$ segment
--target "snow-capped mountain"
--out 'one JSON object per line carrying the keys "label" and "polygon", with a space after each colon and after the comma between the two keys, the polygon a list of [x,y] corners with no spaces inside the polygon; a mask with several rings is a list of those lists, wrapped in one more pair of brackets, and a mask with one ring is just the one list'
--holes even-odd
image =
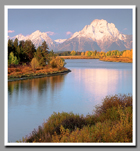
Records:
{"label": "snow-capped mountain", "polygon": [[92,21],[90,25],[86,25],[81,31],[77,32],[76,32],[68,39],[58,39],[53,41],[47,34],[48,33],[43,32],[43,33],[38,30],[34,32],[30,35],[24,36],[21,34],[17,35],[14,37],[8,37],[8,39],[13,39],[18,38],[19,41],[24,40],[30,39],[34,44],[36,47],[36,48],[41,45],[44,40],[45,40],[48,45],[49,49],[49,50],[60,51],[70,51],[74,50],[79,51],[93,50],[102,51],[106,52],[110,50],[119,50],[121,51],[127,49],[131,49],[132,47],[132,35],[129,35],[121,34],[118,30],[113,23],[109,23],[105,20],[101,19],[102,20],[96,19]]}
{"label": "snow-capped mountain", "polygon": [[101,50],[105,52],[109,50],[118,50],[131,49],[132,47],[132,36],[130,35],[121,34],[118,30],[113,23],[109,23],[105,20],[101,20],[95,19],[97,20],[93,20],[90,25],[86,25],[81,31],[77,32],[76,32],[68,39],[58,46],[58,49],[62,51],[63,50],[75,50],[79,51],[94,50],[101,51]]}
{"label": "snow-capped mountain", "polygon": [[50,50],[52,49],[56,49],[55,48],[56,43],[46,34],[48,33],[43,32],[43,33],[38,30],[34,32],[30,35],[24,36],[21,34],[15,36],[11,38],[9,36],[9,38],[14,40],[16,37],[19,41],[24,40],[24,41],[27,40],[31,40],[36,47],[36,48],[41,45],[43,41],[47,41],[45,42],[47,43]]}
{"label": "snow-capped mountain", "polygon": [[19,41],[24,40],[24,42],[27,38],[28,40],[27,36],[22,36],[24,35],[20,34],[18,35],[17,35],[11,38],[12,37],[8,37],[9,39],[13,39],[13,40],[17,38]]}
{"label": "snow-capped mountain", "polygon": [[105,40],[112,38],[110,39],[114,40],[118,39],[123,40],[125,39],[125,35],[124,34],[120,34],[120,33],[113,23],[109,23],[105,20],[101,19],[103,20],[99,20],[97,19],[93,21],[90,25],[86,25],[81,31],[74,33],[72,37],[70,39],[74,38],[75,37],[86,37],[90,38],[94,41],[102,40],[103,41],[107,41]]}

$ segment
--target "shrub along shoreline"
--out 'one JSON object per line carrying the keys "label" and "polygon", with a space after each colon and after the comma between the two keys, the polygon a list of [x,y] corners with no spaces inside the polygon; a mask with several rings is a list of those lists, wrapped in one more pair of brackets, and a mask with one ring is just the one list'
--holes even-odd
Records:
{"label": "shrub along shoreline", "polygon": [[[8,78],[8,82],[16,81],[21,80],[32,79],[46,77],[53,76],[57,75],[64,74],[71,72],[71,70],[64,67],[60,70],[56,68],[52,69],[54,68],[49,68],[47,71],[47,68],[43,67],[37,69],[39,70],[34,71],[29,67],[19,68],[15,67],[17,68],[8,68],[8,74],[9,72]],[[21,72],[24,68],[25,72]],[[13,71],[13,72],[11,71],[12,69]]]}
{"label": "shrub along shoreline", "polygon": [[132,63],[132,58],[120,57],[115,57],[117,58],[111,57],[104,57],[99,59],[101,60],[99,61],[112,62],[117,62],[128,63]]}
{"label": "shrub along shoreline", "polygon": [[116,95],[112,96],[109,96],[105,97],[101,105],[97,106],[96,105],[95,113],[91,115],[84,116],[71,113],[61,112],[63,113],[56,113],[54,112],[42,126],[39,126],[37,130],[34,129],[30,135],[22,139],[22,141],[16,141],[19,142],[72,142],[110,142],[132,142],[133,138],[132,133],[132,96],[128,95]]}
{"label": "shrub along shoreline", "polygon": [[86,56],[59,56],[60,58],[67,59],[99,59],[100,61],[111,62],[117,62],[128,63],[132,63],[132,58],[120,57],[115,57],[117,58],[113,57],[103,57],[99,58],[95,57],[88,56],[90,57]]}

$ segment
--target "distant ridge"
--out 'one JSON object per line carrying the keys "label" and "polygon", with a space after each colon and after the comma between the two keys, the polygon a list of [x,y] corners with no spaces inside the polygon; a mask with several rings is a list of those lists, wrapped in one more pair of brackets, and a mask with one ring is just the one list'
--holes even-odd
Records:
{"label": "distant ridge", "polygon": [[42,32],[41,32],[38,30],[36,30],[36,31],[32,33],[32,34],[27,36],[23,36],[22,34],[17,35],[11,38],[9,36],[9,39],[13,39],[13,41],[16,37],[19,41],[23,40],[24,40],[24,41],[29,39],[30,40],[32,41],[36,48],[41,45],[43,41],[47,41],[45,42],[47,43],[50,50],[53,49],[55,49],[56,43],[56,42],[51,39],[47,34],[48,33]]}

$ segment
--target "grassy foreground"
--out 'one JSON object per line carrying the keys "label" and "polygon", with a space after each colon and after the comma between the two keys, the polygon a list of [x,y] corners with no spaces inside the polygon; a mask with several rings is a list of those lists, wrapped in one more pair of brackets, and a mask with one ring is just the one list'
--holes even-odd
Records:
{"label": "grassy foreground", "polygon": [[70,72],[70,70],[64,67],[63,67],[60,69],[56,68],[52,68],[47,65],[43,67],[39,67],[35,69],[37,70],[34,70],[30,67],[32,66],[27,66],[27,65],[25,66],[19,66],[13,67],[15,66],[11,67],[8,67],[8,81],[12,81],[25,79],[29,79],[41,77],[54,75],[58,74],[67,73],[65,72]]}
{"label": "grassy foreground", "polygon": [[79,115],[71,113],[61,112],[63,113],[56,113],[54,112],[42,126],[39,126],[37,130],[34,129],[31,134],[19,142],[132,142],[132,96],[126,95],[115,95],[113,96],[108,96],[105,98],[100,106],[96,106],[95,113],[92,115],[88,115],[84,117],[83,115]]}

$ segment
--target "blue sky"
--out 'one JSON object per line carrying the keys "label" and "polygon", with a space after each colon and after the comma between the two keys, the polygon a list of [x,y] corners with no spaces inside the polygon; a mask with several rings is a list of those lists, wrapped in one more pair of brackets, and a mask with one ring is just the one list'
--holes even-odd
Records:
{"label": "blue sky", "polygon": [[116,27],[121,33],[131,35],[132,33],[132,9],[8,9],[8,34],[11,38],[12,37],[18,34],[23,34],[24,36],[29,35],[34,32],[34,31],[39,30],[42,32],[47,32],[48,36],[53,40],[58,39],[62,39],[69,38],[74,32],[79,31],[83,29],[85,25],[89,25],[94,19],[104,19],[108,21],[106,22],[113,23],[114,23]]}

